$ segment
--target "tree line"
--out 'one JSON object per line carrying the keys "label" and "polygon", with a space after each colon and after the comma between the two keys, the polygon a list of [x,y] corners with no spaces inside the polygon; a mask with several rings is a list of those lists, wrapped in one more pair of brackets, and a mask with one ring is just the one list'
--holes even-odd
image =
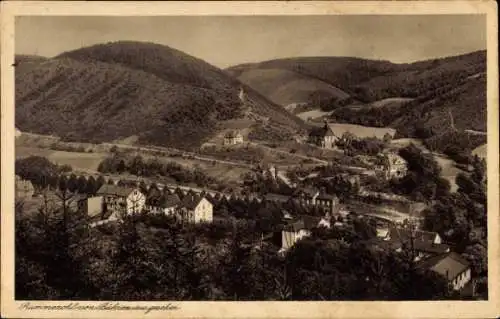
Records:
{"label": "tree line", "polygon": [[216,179],[207,175],[200,168],[188,169],[181,165],[174,162],[167,162],[165,163],[156,158],[150,159],[145,159],[139,155],[131,157],[116,153],[102,160],[98,167],[98,171],[102,173],[117,173],[119,174],[127,172],[134,175],[148,177],[155,177],[157,176],[173,178],[177,183],[195,184],[200,187],[206,187],[219,183]]}

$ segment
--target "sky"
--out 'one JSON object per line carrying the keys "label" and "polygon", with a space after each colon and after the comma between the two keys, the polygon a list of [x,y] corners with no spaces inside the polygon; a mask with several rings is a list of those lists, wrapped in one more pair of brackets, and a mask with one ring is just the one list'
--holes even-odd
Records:
{"label": "sky", "polygon": [[202,59],[214,65],[222,68],[243,63],[256,62],[279,58],[306,56],[346,56],[385,60],[397,63],[403,63],[461,54],[486,49],[486,17],[479,15],[362,15],[354,16],[331,16],[195,16],[145,17],[51,16],[25,16],[16,18],[15,31],[16,54],[29,54],[51,57],[67,51],[95,44],[122,40],[152,42],[166,45]]}

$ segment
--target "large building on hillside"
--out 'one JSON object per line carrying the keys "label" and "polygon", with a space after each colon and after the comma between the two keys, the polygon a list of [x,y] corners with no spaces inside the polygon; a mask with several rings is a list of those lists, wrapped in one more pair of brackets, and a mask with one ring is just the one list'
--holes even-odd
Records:
{"label": "large building on hillside", "polygon": [[303,187],[305,188],[299,188],[295,190],[292,196],[292,197],[300,203],[304,205],[315,205],[316,203],[316,199],[319,195],[319,191],[316,189],[308,187]]}
{"label": "large building on hillside", "polygon": [[227,132],[224,136],[224,145],[234,145],[243,143],[243,135],[238,131],[234,130]]}
{"label": "large building on hillside", "polygon": [[103,209],[106,211],[112,211],[118,213],[125,213],[129,214],[140,213],[145,206],[146,196],[137,188],[119,186],[115,185],[105,184],[97,191],[97,196],[102,196],[103,200]]}
{"label": "large building on hillside", "polygon": [[400,156],[394,153],[387,153],[381,155],[381,162],[380,169],[384,172],[386,179],[398,179],[402,178],[407,175],[408,169],[407,162]]}
{"label": "large building on hillside", "polygon": [[310,131],[308,138],[309,143],[314,144],[323,148],[336,148],[335,143],[339,138],[334,132],[330,126],[326,121],[322,127],[315,128]]}
{"label": "large building on hillside", "polygon": [[295,190],[291,198],[303,205],[308,206],[314,206],[323,209],[326,214],[332,215],[337,214],[339,205],[339,200],[337,196],[321,192],[314,188],[299,188]]}
{"label": "large building on hillside", "polygon": [[338,214],[339,210],[339,199],[337,196],[329,194],[324,193],[320,193],[316,198],[315,205],[322,208],[327,215],[332,216]]}

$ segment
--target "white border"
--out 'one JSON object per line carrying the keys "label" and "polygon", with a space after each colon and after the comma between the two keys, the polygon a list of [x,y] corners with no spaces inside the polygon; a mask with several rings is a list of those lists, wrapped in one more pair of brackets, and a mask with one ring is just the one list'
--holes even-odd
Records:
{"label": "white border", "polygon": [[[1,121],[1,155],[2,165],[1,202],[2,212],[1,221],[2,239],[1,308],[3,317],[29,318],[103,318],[112,317],[133,318],[145,316],[143,312],[126,311],[120,312],[87,311],[21,311],[18,307],[21,303],[13,300],[14,272],[13,244],[14,240],[13,212],[14,184],[14,74],[12,65],[14,54],[14,17],[20,15],[58,15],[71,16],[98,15],[121,16],[194,15],[278,15],[411,14],[487,14],[488,46],[487,56],[488,142],[488,183],[489,301],[476,302],[472,301],[396,302],[174,302],[182,309],[174,311],[150,312],[146,317],[157,318],[171,317],[224,318],[266,317],[313,318],[327,317],[356,318],[364,317],[373,318],[425,318],[430,317],[449,318],[495,317],[499,315],[499,238],[498,227],[499,223],[498,136],[498,69],[497,36],[498,25],[496,3],[489,1],[424,1],[414,2],[406,1],[388,2],[384,1],[320,2],[113,2],[55,2],[43,1],[35,2],[1,2],[1,64],[1,93],[2,116]],[[31,302],[35,305],[66,304],[71,302]],[[141,304],[162,304],[157,302],[120,302],[124,305]]]}

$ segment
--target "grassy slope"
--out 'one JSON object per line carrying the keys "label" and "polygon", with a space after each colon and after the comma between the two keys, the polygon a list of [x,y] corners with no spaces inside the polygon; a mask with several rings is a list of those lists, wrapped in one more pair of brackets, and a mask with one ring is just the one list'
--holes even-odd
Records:
{"label": "grassy slope", "polygon": [[251,69],[241,75],[239,80],[251,86],[275,103],[285,106],[294,103],[307,103],[312,93],[320,91],[331,96],[335,96],[341,99],[348,97],[349,95],[343,91],[331,85],[320,80],[311,78],[292,71],[280,69]]}
{"label": "grassy slope", "polygon": [[[21,63],[16,70],[16,124],[21,130],[45,134],[53,134],[77,140],[109,141],[137,135],[142,143],[172,146],[183,148],[195,148],[217,132],[224,120],[241,117],[243,109],[237,95],[241,84],[216,67],[169,47],[146,43],[128,42],[118,42],[85,48],[65,53],[55,58],[38,62],[35,67],[30,63]],[[270,121],[276,123],[292,132],[303,127],[303,122],[250,89],[248,94],[252,104],[252,112],[260,116],[270,117]]]}

